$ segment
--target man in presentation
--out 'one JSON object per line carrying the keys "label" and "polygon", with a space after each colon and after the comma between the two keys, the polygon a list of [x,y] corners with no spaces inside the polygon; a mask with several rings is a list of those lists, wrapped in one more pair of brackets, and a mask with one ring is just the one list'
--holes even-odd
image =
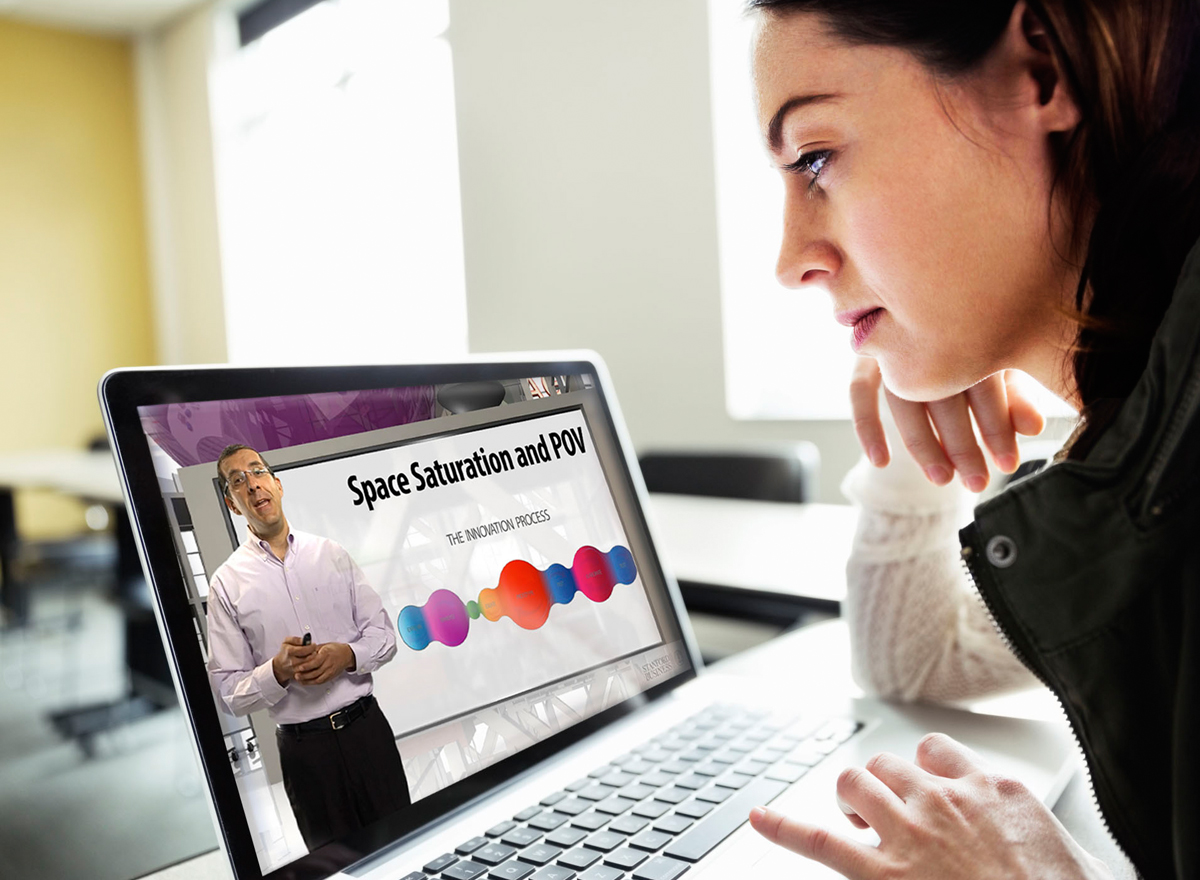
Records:
{"label": "man in presentation", "polygon": [[216,465],[228,510],[246,519],[250,535],[212,576],[207,612],[209,671],[223,704],[236,716],[266,708],[275,724],[285,787],[303,839],[310,851],[410,804],[406,779],[392,729],[372,694],[372,673],[396,654],[396,635],[380,599],[346,550],[334,541],[291,529],[282,509],[283,486],[257,451],[241,444],[226,447]]}

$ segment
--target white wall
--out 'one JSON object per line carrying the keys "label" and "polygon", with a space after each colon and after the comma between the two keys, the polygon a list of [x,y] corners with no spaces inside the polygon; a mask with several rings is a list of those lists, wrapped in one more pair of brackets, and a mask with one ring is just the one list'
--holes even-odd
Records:
{"label": "white wall", "polygon": [[708,59],[707,4],[696,0],[504,0],[451,0],[450,40],[454,54],[471,350],[591,346],[607,359],[637,448],[745,444],[810,439],[818,444],[823,458],[820,500],[841,501],[836,485],[859,455],[849,422],[734,422],[725,412]]}
{"label": "white wall", "polygon": [[[839,501],[837,483],[859,454],[847,422],[734,422],[725,412],[708,61],[707,4],[698,0],[451,0],[450,31],[456,86],[470,349],[478,352],[511,349],[591,347],[609,363],[637,447],[738,446],[808,439],[817,443],[823,459],[820,500]],[[152,259],[159,320],[159,348],[165,363],[216,362],[226,359],[207,71],[214,37],[214,1],[140,40],[138,48]]]}

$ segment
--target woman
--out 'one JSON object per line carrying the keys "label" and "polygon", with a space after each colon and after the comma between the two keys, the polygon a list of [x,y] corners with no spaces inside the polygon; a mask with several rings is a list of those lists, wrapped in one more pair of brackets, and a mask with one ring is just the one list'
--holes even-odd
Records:
{"label": "woman", "polygon": [[[874,689],[904,697],[954,698],[1040,678],[1059,696],[1084,750],[1098,802],[1117,842],[1146,877],[1200,877],[1200,768],[1193,747],[1200,739],[1200,501],[1200,60],[1197,0],[999,0],[975,3],[850,0],[749,0],[757,20],[754,60],[761,130],[786,183],[785,223],[777,274],[786,285],[824,287],[862,358],[852,390],[856,428],[870,462],[882,468],[890,458],[876,402],[881,380],[901,439],[929,482],[946,485],[955,473],[975,492],[987,485],[984,461],[971,429],[971,412],[998,467],[1009,472],[1016,466],[1015,432],[1036,433],[1041,419],[1005,384],[1004,369],[1022,369],[1081,409],[1080,427],[1057,463],[978,508],[975,523],[962,531],[962,555],[988,611],[978,606],[938,561],[952,559],[937,534],[954,522],[948,507],[887,470],[860,469],[848,486],[864,506],[847,604],[858,672]],[[751,821],[764,836],[852,877],[1091,877],[1105,874],[1022,785],[987,774],[974,755],[944,736],[925,739],[914,763],[884,754],[841,775],[836,792],[852,822],[879,832],[877,849],[758,808]],[[909,548],[908,559],[877,551],[890,545]]]}

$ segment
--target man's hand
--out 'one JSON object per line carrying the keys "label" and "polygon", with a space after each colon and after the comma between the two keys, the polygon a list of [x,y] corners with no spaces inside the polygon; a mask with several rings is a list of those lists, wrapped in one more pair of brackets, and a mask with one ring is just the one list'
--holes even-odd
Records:
{"label": "man's hand", "polygon": [[[970,491],[981,492],[988,484],[988,470],[972,424],[972,412],[985,445],[999,469],[1010,474],[1019,466],[1016,434],[1036,435],[1044,428],[1044,418],[1020,392],[1013,380],[1012,371],[1004,371],[988,377],[960,394],[939,401],[911,402],[897,397],[885,388],[886,399],[906,448],[931,482],[941,486],[951,481],[956,470]],[[873,465],[883,467],[891,460],[879,411],[878,393],[882,380],[876,360],[859,356],[851,381],[851,398],[854,427],[860,443]]]}
{"label": "man's hand", "polygon": [[294,678],[299,664],[310,657],[317,647],[313,645],[304,645],[301,637],[293,636],[284,639],[279,652],[272,659],[272,670],[279,685],[285,685]]}
{"label": "man's hand", "polygon": [[319,645],[309,646],[314,649],[312,654],[296,666],[294,677],[298,683],[306,685],[319,685],[328,682],[344,671],[355,669],[357,659],[349,645],[342,643],[324,643]]}
{"label": "man's hand", "polygon": [[1018,880],[1024,878],[1095,880],[1112,877],[1104,865],[1084,852],[1037,797],[1018,782],[987,772],[977,755],[944,734],[930,734],[918,746],[916,765],[889,754],[876,755],[863,769],[850,768],[842,772],[836,785],[839,804],[855,826],[873,828],[881,840],[877,847],[865,845],[829,831],[788,818],[767,808],[756,808],[750,815],[752,826],[767,839],[827,866],[853,880],[873,878],[939,878],[943,880]]}

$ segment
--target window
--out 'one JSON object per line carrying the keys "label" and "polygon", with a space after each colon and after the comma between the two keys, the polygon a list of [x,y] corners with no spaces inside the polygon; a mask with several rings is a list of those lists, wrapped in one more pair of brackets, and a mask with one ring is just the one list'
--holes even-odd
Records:
{"label": "window", "polygon": [[467,348],[466,310],[451,49],[442,36],[449,23],[448,0],[331,0],[316,5],[216,63],[212,86],[228,352],[231,363],[389,362],[463,355]]}

